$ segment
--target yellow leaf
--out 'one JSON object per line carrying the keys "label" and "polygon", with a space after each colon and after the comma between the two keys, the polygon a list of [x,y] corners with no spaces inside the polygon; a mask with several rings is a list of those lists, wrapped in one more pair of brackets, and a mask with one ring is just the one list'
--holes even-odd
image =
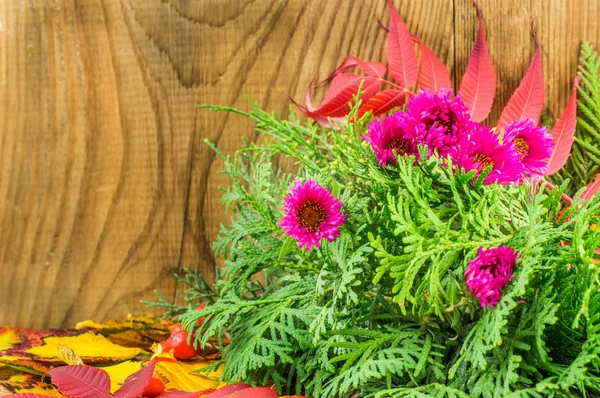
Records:
{"label": "yellow leaf", "polygon": [[58,344],[58,358],[64,362],[68,365],[83,365],[82,359],[69,348],[63,344]]}
{"label": "yellow leaf", "polygon": [[[176,389],[186,391],[199,391],[211,388],[218,388],[222,383],[218,382],[222,370],[221,366],[217,371],[212,372],[208,375],[200,374],[191,374],[199,369],[213,364],[215,361],[194,360],[194,361],[185,361],[170,362],[164,361],[156,362],[156,371],[168,381],[165,385],[166,389]],[[163,354],[159,357],[173,358],[172,354]]]}
{"label": "yellow leaf", "polygon": [[7,355],[0,355],[0,365],[5,365],[25,372],[37,374],[41,375],[51,370],[50,366],[37,362],[32,359],[28,357],[23,357]]}
{"label": "yellow leaf", "polygon": [[130,348],[117,345],[109,341],[106,337],[89,333],[85,333],[77,336],[51,336],[43,339],[44,343],[43,345],[32,347],[24,352],[34,355],[36,360],[51,363],[65,363],[60,359],[59,348],[60,345],[64,345],[70,349],[82,359],[84,363],[96,363],[119,362],[134,358],[143,351],[138,348]]}
{"label": "yellow leaf", "polygon": [[99,323],[89,320],[78,323],[75,327],[77,330],[86,329],[90,329],[108,337],[113,342],[120,345],[128,347],[137,347],[147,350],[154,342],[164,340],[170,336],[170,328],[173,324],[170,322],[149,314],[144,314],[136,316],[129,315],[122,321],[111,320],[104,323]]}
{"label": "yellow leaf", "polygon": [[111,382],[111,393],[113,393],[121,387],[127,377],[141,369],[141,362],[126,361],[119,364],[114,365],[100,368],[104,370],[109,374]]}
{"label": "yellow leaf", "polygon": [[18,374],[10,377],[5,384],[6,384],[18,394],[37,394],[49,396],[64,397],[53,385],[42,382],[41,377],[29,374]]}
{"label": "yellow leaf", "polygon": [[13,329],[6,327],[0,327],[0,351],[8,349],[20,343],[20,339],[17,333]]}

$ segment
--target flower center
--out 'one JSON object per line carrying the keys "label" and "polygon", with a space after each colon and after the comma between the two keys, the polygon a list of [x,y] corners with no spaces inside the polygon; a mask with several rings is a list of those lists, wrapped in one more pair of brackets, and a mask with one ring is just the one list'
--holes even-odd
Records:
{"label": "flower center", "polygon": [[388,149],[394,150],[398,155],[403,155],[407,152],[408,148],[408,142],[405,140],[401,138],[393,138],[386,147]]}
{"label": "flower center", "polygon": [[316,232],[319,225],[324,221],[325,217],[325,211],[323,207],[319,203],[312,201],[306,201],[297,209],[296,214],[298,220],[298,224],[302,227],[307,228],[308,232]]}
{"label": "flower center", "polygon": [[522,137],[518,137],[513,140],[513,142],[517,148],[519,154],[525,154],[529,151],[529,146],[525,140]]}
{"label": "flower center", "polygon": [[445,134],[452,133],[452,126],[454,125],[456,117],[454,113],[449,110],[446,115],[445,114],[446,118],[442,118],[442,114],[439,112],[437,112],[434,118],[427,119],[424,123],[427,130],[430,128],[437,122],[439,126],[443,127],[445,130]]}
{"label": "flower center", "polygon": [[490,166],[492,166],[493,168],[494,163],[492,159],[488,156],[480,153],[476,153],[473,158],[474,161],[481,165],[482,169],[484,169]]}

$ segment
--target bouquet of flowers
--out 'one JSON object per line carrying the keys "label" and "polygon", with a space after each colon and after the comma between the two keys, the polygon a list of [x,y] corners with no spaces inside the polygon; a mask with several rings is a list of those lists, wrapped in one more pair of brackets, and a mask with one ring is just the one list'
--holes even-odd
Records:
{"label": "bouquet of flowers", "polygon": [[[600,284],[598,260],[600,200],[595,195],[600,183],[593,180],[600,160],[598,141],[600,126],[600,62],[589,45],[582,46],[582,65],[567,107],[551,130],[540,120],[544,106],[540,48],[538,44],[529,69],[494,129],[482,124],[490,112],[497,82],[487,49],[481,12],[475,45],[457,95],[453,95],[448,73],[442,62],[417,37],[412,37],[390,1],[390,25],[388,29],[388,65],[349,57],[322,83],[331,82],[321,106],[313,107],[308,89],[305,106],[295,105],[315,122],[301,123],[293,113],[288,121],[254,107],[251,112],[216,106],[203,106],[217,111],[226,110],[254,119],[265,144],[246,143],[233,158],[222,155],[233,184],[224,192],[224,204],[234,212],[229,226],[222,226],[213,250],[226,262],[213,287],[192,270],[177,278],[189,286],[182,296],[191,304],[186,307],[167,304],[199,346],[225,336],[229,344],[222,344],[223,380],[275,387],[281,393],[321,397],[543,397],[600,396]],[[272,167],[273,156],[291,157],[297,166],[292,174]],[[346,72],[356,66],[364,75]],[[395,83],[384,79],[388,70]],[[414,46],[420,47],[420,65]],[[200,301],[208,305],[196,310]]]}

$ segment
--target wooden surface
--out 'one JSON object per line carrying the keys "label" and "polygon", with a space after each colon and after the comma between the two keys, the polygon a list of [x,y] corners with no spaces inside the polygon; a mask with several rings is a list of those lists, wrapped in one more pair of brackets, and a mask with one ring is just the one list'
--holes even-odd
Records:
{"label": "wooden surface", "polygon": [[[175,297],[172,273],[184,267],[199,268],[209,277],[215,264],[210,249],[220,222],[225,222],[217,186],[229,184],[226,176],[216,174],[222,165],[201,141],[207,136],[228,154],[240,146],[241,136],[256,139],[251,123],[240,116],[210,113],[196,108],[198,102],[246,107],[244,94],[283,117],[289,105],[286,93],[301,101],[306,86],[315,74],[323,78],[348,54],[371,60],[385,60],[385,33],[375,22],[377,15],[388,24],[385,0],[1,0],[0,5],[0,281],[0,322],[33,327],[72,326],[77,320],[114,318],[145,309],[138,300],[153,298],[152,289],[158,289],[167,297]],[[534,48],[528,27],[533,16],[542,47],[549,113],[555,117],[567,102],[581,38],[600,46],[599,2],[594,0],[481,0],[491,55],[498,73],[498,94],[491,120],[495,120],[526,70]],[[447,64],[455,81],[463,74],[476,32],[476,16],[470,0],[394,0],[412,33],[418,35]]]}

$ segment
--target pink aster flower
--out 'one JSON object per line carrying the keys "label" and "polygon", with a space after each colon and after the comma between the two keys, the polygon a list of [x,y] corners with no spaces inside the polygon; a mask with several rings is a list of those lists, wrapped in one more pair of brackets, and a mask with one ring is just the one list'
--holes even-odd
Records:
{"label": "pink aster flower", "polygon": [[398,111],[382,119],[376,118],[368,125],[368,135],[362,135],[360,136],[369,142],[379,163],[379,167],[397,163],[396,154],[402,156],[417,155],[417,144],[407,131],[409,127],[406,114],[402,111]]}
{"label": "pink aster flower", "polygon": [[465,272],[464,277],[467,287],[480,301],[482,307],[488,306],[492,308],[500,301],[503,289],[510,279],[514,277],[513,271],[518,255],[511,247],[505,246],[502,246],[490,249],[486,249],[480,248],[476,258],[471,260]]}
{"label": "pink aster flower", "polygon": [[297,179],[290,188],[290,193],[284,197],[284,204],[282,209],[286,215],[279,220],[279,224],[287,235],[297,240],[299,249],[303,246],[310,252],[313,246],[320,247],[320,240],[324,238],[331,242],[340,235],[339,227],[343,225],[346,217],[341,211],[342,203],[325,188],[318,184],[315,180],[309,179],[304,184]]}
{"label": "pink aster flower", "polygon": [[486,168],[491,167],[491,170],[484,180],[484,184],[490,184],[494,183],[505,184],[509,184],[518,182],[522,176],[522,166],[517,149],[513,144],[501,144],[497,135],[486,126],[474,124],[469,132],[465,132],[461,137],[455,148],[450,153],[454,163],[457,167],[465,169],[466,171],[477,170],[477,176]]}
{"label": "pink aster flower", "polygon": [[450,151],[456,144],[463,133],[471,127],[470,115],[467,107],[463,100],[458,96],[451,98],[452,91],[443,89],[432,94],[428,90],[420,91],[407,103],[407,113],[412,123],[411,133],[418,139],[419,143],[428,146],[430,150],[437,150],[438,156],[447,156]]}
{"label": "pink aster flower", "polygon": [[548,169],[548,161],[551,155],[554,144],[551,135],[547,133],[547,128],[543,126],[536,127],[533,119],[525,119],[524,120],[507,125],[504,134],[504,142],[514,144],[518,151],[524,169],[524,173],[532,177],[542,176]]}

